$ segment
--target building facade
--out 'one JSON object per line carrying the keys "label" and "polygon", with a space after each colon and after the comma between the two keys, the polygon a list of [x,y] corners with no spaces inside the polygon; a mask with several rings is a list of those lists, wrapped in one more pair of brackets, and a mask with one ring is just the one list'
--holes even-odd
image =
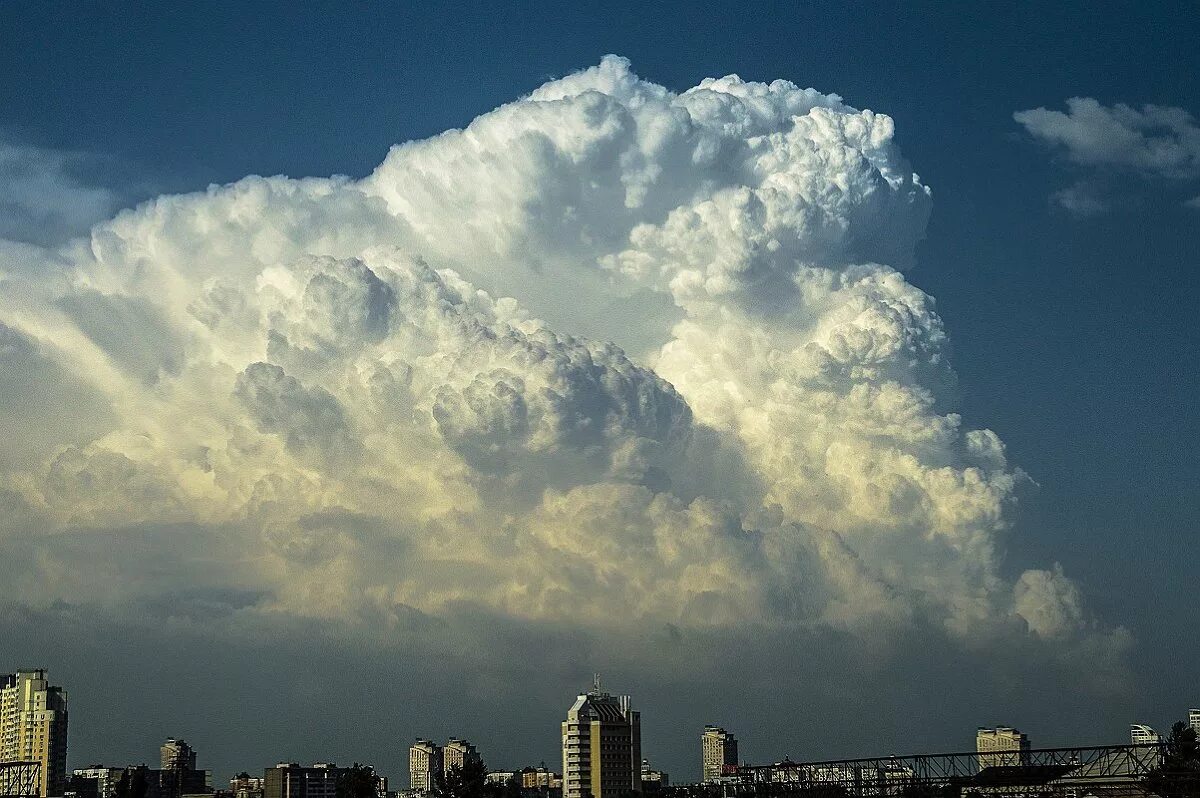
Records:
{"label": "building facade", "polygon": [[1130,737],[1132,745],[1153,745],[1160,742],[1160,736],[1156,731],[1147,725],[1139,724],[1131,724],[1130,729]]}
{"label": "building facade", "polygon": [[732,769],[736,769],[738,761],[738,744],[735,736],[719,726],[706,725],[702,734],[702,781],[706,783],[714,783]]}
{"label": "building facade", "polygon": [[160,747],[160,766],[162,770],[196,770],[196,753],[183,739],[170,738]]}
{"label": "building facade", "polygon": [[0,762],[36,762],[40,764],[39,796],[62,796],[66,788],[67,723],[67,695],[59,686],[50,686],[44,669],[33,669],[0,676]]}
{"label": "building facade", "polygon": [[562,775],[551,771],[544,764],[537,767],[526,767],[520,773],[522,790],[536,790],[540,792],[561,791],[563,782]]}
{"label": "building facade", "polygon": [[1193,708],[1189,710],[1188,716],[1189,720],[1189,726],[1199,734],[1200,734],[1200,709]]}
{"label": "building facade", "polygon": [[615,798],[629,792],[641,793],[641,742],[640,713],[632,710],[630,696],[615,697],[599,690],[598,683],[592,691],[578,696],[562,725],[564,798]]}
{"label": "building facade", "polygon": [[980,770],[989,767],[1027,765],[1029,760],[1028,752],[1031,748],[1030,740],[1026,735],[1011,727],[999,726],[994,728],[979,727],[977,731],[976,748]]}
{"label": "building facade", "polygon": [[452,737],[442,749],[442,764],[443,772],[448,773],[451,769],[456,767],[461,770],[467,763],[482,763],[482,759],[474,745],[464,739]]}
{"label": "building facade", "polygon": [[443,753],[441,747],[429,740],[420,739],[409,748],[409,763],[410,789],[417,792],[426,793],[432,791],[435,781],[435,774],[443,772]]}

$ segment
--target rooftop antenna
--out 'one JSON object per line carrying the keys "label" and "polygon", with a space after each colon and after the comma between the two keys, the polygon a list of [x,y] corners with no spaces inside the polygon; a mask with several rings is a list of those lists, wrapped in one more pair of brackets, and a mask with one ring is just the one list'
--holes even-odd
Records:
{"label": "rooftop antenna", "polygon": [[593,692],[599,693],[601,690],[601,675],[597,672],[593,674]]}

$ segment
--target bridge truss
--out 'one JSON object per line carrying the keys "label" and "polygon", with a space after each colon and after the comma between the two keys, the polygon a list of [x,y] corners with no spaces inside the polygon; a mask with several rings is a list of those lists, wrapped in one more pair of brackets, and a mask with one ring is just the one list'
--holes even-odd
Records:
{"label": "bridge truss", "polygon": [[0,798],[38,798],[40,793],[41,763],[37,761],[19,761],[17,762],[0,762]]}
{"label": "bridge truss", "polygon": [[[1068,798],[1089,796],[1143,795],[1145,778],[1158,768],[1163,752],[1163,744],[1156,745],[1080,747],[1010,751],[925,754],[800,763],[786,761],[772,765],[740,768],[735,778],[727,780],[721,791],[726,798],[752,795],[776,795],[849,796],[853,798],[913,798],[919,796],[963,796],[977,794],[985,798],[1004,796],[1061,796]],[[1190,785],[1200,796],[1200,783]]]}

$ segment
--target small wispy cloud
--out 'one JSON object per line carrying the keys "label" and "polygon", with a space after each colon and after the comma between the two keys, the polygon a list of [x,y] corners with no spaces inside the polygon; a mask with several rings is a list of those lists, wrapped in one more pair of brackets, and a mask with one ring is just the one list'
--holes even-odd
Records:
{"label": "small wispy cloud", "polygon": [[1055,192],[1051,196],[1051,201],[1072,215],[1082,218],[1099,215],[1111,209],[1109,203],[1099,197],[1093,187],[1085,183],[1079,183]]}
{"label": "small wispy cloud", "polygon": [[[1107,107],[1091,97],[1073,97],[1066,101],[1066,112],[1041,107],[1015,112],[1012,117],[1034,138],[1063,154],[1070,163],[1094,177],[1120,175],[1154,183],[1188,181],[1200,178],[1200,126],[1188,111],[1179,107],[1147,104],[1138,109],[1122,103]],[[1113,206],[1094,183],[1081,181],[1052,195],[1052,201],[1076,216],[1090,216],[1107,211]]]}

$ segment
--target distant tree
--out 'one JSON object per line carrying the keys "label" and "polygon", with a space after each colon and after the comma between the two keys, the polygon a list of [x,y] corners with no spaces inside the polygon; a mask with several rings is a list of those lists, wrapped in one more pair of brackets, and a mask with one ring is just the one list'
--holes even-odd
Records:
{"label": "distant tree", "polygon": [[372,767],[355,763],[339,777],[335,789],[336,798],[378,798],[376,776]]}
{"label": "distant tree", "polygon": [[435,798],[522,798],[523,792],[520,779],[516,774],[501,782],[488,779],[488,771],[483,762],[477,759],[469,759],[461,766],[456,765],[441,773],[435,773],[432,794]]}
{"label": "distant tree", "polygon": [[1196,730],[1183,722],[1175,722],[1163,747],[1161,761],[1145,780],[1145,789],[1164,798],[1200,798],[1200,744]]}
{"label": "distant tree", "polygon": [[476,759],[467,759],[462,766],[455,765],[444,771],[435,774],[432,793],[435,798],[488,798],[487,768],[481,761]]}

